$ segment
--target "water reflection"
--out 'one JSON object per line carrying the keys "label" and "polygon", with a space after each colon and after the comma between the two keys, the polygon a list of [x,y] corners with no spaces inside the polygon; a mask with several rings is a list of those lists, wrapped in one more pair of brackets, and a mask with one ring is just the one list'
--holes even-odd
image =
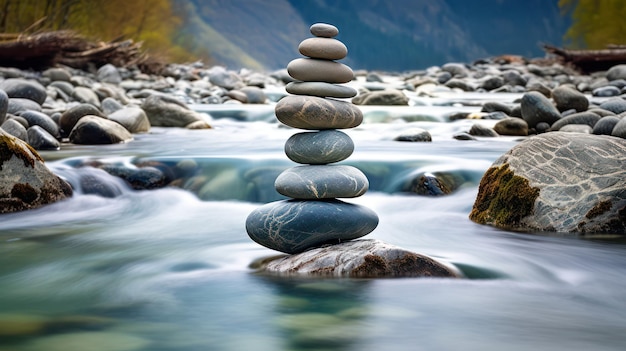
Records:
{"label": "water reflection", "polygon": [[352,350],[357,344],[361,343],[368,325],[370,286],[372,282],[368,280],[342,279],[305,279],[278,277],[265,275],[257,275],[254,277],[273,289],[276,301],[271,322],[287,345],[285,349],[294,350],[317,350],[321,349],[331,351]]}

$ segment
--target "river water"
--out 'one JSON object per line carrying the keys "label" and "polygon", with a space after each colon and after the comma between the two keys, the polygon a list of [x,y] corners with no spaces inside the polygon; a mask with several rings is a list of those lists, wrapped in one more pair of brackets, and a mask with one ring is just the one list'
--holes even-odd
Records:
{"label": "river water", "polygon": [[[256,274],[249,266],[255,260],[277,254],[249,240],[244,227],[245,216],[263,203],[281,198],[272,187],[278,172],[294,164],[283,154],[283,144],[294,131],[275,123],[272,105],[193,106],[211,114],[213,130],[157,128],[127,144],[103,146],[64,145],[61,151],[41,152],[50,168],[77,188],[74,198],[31,211],[0,216],[0,350],[178,350],[623,350],[626,344],[626,247],[623,242],[604,238],[590,240],[567,234],[545,235],[509,232],[473,223],[468,219],[482,175],[491,163],[519,141],[510,137],[460,141],[451,137],[477,121],[446,121],[445,113],[477,107],[431,106],[364,108],[366,123],[347,132],[355,142],[355,153],[343,163],[355,165],[366,173],[372,186],[366,195],[349,201],[371,207],[380,217],[379,227],[368,237],[436,258],[461,270],[467,279],[312,279],[278,278]],[[124,164],[150,160],[168,164],[192,164],[196,172],[184,189],[174,187],[135,192],[118,179],[93,168],[74,166],[87,160]],[[464,179],[453,195],[430,197],[400,192],[402,185],[422,172],[449,172]],[[118,194],[107,197],[82,192],[79,180],[86,175],[98,176]],[[404,143],[391,140],[402,131],[415,126],[429,130],[433,136],[433,143]]]}

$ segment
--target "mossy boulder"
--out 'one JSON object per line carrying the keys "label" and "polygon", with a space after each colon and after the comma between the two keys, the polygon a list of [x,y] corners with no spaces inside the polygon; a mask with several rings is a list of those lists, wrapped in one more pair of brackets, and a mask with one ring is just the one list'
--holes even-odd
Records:
{"label": "mossy boulder", "polygon": [[69,184],[54,174],[47,168],[39,154],[25,142],[7,133],[0,129],[0,213],[15,212],[35,208],[67,198],[72,195],[72,190]]}
{"label": "mossy boulder", "polygon": [[498,159],[486,172],[481,180],[477,197],[469,218],[479,224],[487,224],[508,230],[572,232],[591,234],[626,234],[626,149],[626,141],[619,138],[590,135],[553,132],[532,137],[518,144]]}
{"label": "mossy boulder", "polygon": [[437,261],[427,256],[418,254],[377,240],[361,239],[312,249],[298,254],[282,256],[275,256],[260,261],[252,266],[260,272],[286,276],[374,278],[379,277],[447,277],[456,278],[462,276],[455,268]]}

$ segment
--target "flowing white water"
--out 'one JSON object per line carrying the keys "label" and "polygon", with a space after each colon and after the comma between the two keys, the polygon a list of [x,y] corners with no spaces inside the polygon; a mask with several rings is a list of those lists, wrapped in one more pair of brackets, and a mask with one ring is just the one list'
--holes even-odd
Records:
{"label": "flowing white water", "polygon": [[[350,201],[368,206],[378,213],[381,225],[369,236],[456,265],[469,279],[281,279],[255,274],[248,266],[253,260],[277,254],[250,241],[243,226],[247,214],[262,203],[279,198],[272,187],[273,176],[292,164],[282,152],[284,142],[294,131],[267,120],[268,106],[241,106],[211,122],[214,130],[155,129],[127,144],[104,146],[66,146],[61,151],[43,153],[50,167],[73,184],[78,193],[71,199],[31,211],[0,216],[0,350],[320,350],[530,350],[622,350],[626,342],[626,294],[626,248],[622,242],[582,240],[572,235],[540,235],[508,232],[472,223],[468,218],[482,175],[492,162],[516,143],[516,138],[482,139],[478,141],[456,141],[451,135],[468,129],[474,121],[447,122],[444,114],[459,108],[421,107],[365,110],[367,123],[347,133],[355,140],[355,152],[345,163],[360,167],[371,181],[371,189],[365,196]],[[127,164],[144,159],[170,164],[192,160],[203,185],[193,191],[174,188],[143,191],[130,190],[122,181],[96,169],[73,166],[88,159]],[[466,182],[450,196],[428,197],[398,192],[400,186],[422,172],[442,171],[461,175]],[[79,183],[85,175],[97,176],[114,190],[114,198],[82,193]],[[433,143],[404,143],[391,140],[402,131],[415,126],[430,130]],[[226,107],[204,106],[209,111]]]}

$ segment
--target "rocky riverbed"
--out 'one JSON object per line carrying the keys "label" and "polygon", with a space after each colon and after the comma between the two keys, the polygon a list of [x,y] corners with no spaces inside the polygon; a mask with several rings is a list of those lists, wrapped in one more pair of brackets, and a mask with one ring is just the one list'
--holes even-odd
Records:
{"label": "rocky riverbed", "polygon": [[[299,88],[286,70],[267,73],[246,70],[232,71],[220,66],[207,67],[198,62],[184,65],[171,64],[163,75],[147,75],[136,69],[117,67],[108,64],[89,72],[58,66],[41,72],[0,67],[0,120],[3,131],[27,143],[36,150],[61,150],[70,144],[97,145],[131,143],[138,133],[150,133],[151,127],[170,127],[192,129],[210,129],[214,116],[203,111],[208,106],[223,106],[214,110],[221,117],[240,118],[243,105],[267,106],[269,112],[261,118],[274,123],[273,106],[291,90]],[[358,90],[357,97],[336,99],[355,103],[364,113],[364,123],[398,118],[367,109],[378,106],[404,106],[399,118],[403,121],[438,119],[434,116],[415,115],[410,108],[426,104],[458,108],[457,112],[448,113],[442,118],[448,122],[463,119],[492,120],[492,127],[479,123],[452,136],[460,141],[505,136],[525,137],[552,132],[580,133],[626,139],[626,65],[618,65],[605,72],[583,75],[557,63],[546,64],[544,60],[530,61],[520,57],[504,56],[476,61],[472,64],[454,63],[401,73],[356,71],[352,80],[343,86]],[[136,189],[147,189],[176,184],[176,177],[171,176],[172,171],[150,164],[124,169],[96,163],[77,165],[98,167],[123,179]],[[396,141],[427,142],[433,139],[428,131],[413,127],[396,136]],[[427,187],[416,185],[417,189],[433,194],[445,194],[447,186],[443,180],[435,179]],[[518,94],[519,98],[502,102],[499,93]],[[238,111],[229,116],[229,106]],[[613,210],[620,211],[621,201]],[[624,158],[618,155],[617,163]]]}

